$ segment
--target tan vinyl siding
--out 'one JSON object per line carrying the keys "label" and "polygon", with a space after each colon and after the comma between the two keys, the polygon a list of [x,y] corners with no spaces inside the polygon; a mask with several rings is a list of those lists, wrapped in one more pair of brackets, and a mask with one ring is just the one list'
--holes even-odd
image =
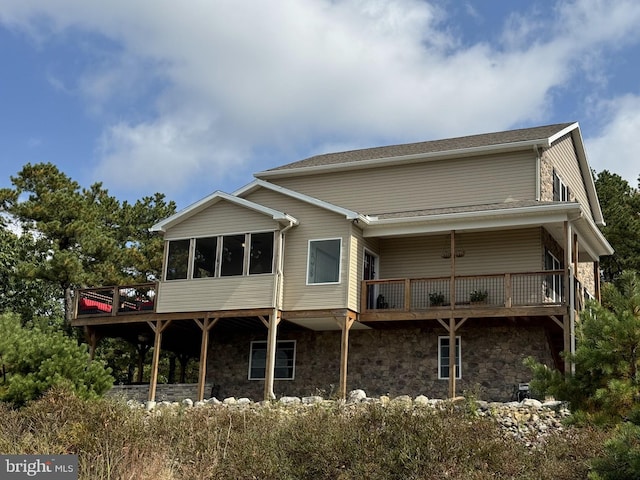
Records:
{"label": "tan vinyl siding", "polygon": [[[346,308],[348,303],[347,293],[350,280],[349,267],[351,222],[343,216],[266,189],[260,189],[245,197],[249,200],[287,213],[298,219],[300,224],[286,233],[283,275],[284,273],[283,310],[305,310],[339,308]],[[342,238],[340,284],[307,285],[307,264],[309,240],[329,239]]]}
{"label": "tan vinyl siding", "polygon": [[[573,142],[570,135],[566,135],[554,143],[545,153],[553,168],[555,168],[563,182],[569,187],[571,198],[581,203],[590,214],[592,214],[591,207],[588,198],[581,169],[575,151]],[[586,172],[588,177],[590,173]]]}
{"label": "tan vinyl siding", "polygon": [[267,215],[224,201],[220,201],[166,231],[164,238],[167,240],[202,237],[225,234],[276,230],[277,222]]}
{"label": "tan vinyl siding", "polygon": [[[494,232],[460,233],[456,234],[456,251],[465,254],[455,258],[456,275],[474,275],[513,272],[530,272],[542,270],[541,253],[542,249],[540,228]],[[386,239],[381,241],[381,255],[380,278],[412,278],[450,276],[451,258],[443,258],[443,252],[448,252],[450,245],[450,235]]]}
{"label": "tan vinyl siding", "polygon": [[454,159],[322,174],[272,180],[277,184],[362,213],[370,214],[478,204],[499,203],[511,200],[534,200],[536,193],[536,158],[533,151],[499,155]]}
{"label": "tan vinyl siding", "polygon": [[244,276],[173,281],[160,283],[159,288],[157,311],[158,313],[237,309],[268,308],[272,307],[273,299],[272,291],[274,283],[273,275],[258,275],[254,276]]}

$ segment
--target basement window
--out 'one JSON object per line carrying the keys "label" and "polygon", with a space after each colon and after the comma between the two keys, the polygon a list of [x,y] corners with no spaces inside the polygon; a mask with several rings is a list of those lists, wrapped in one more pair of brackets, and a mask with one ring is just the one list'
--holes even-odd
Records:
{"label": "basement window", "polygon": [[[274,378],[280,380],[293,380],[295,371],[295,350],[296,344],[295,340],[277,340]],[[252,341],[250,348],[250,354],[249,371],[248,376],[249,380],[264,380],[266,368],[267,341]]]}
{"label": "basement window", "polygon": [[[448,336],[438,336],[438,379],[449,379],[449,361],[450,357],[449,338]],[[456,355],[455,361],[456,379],[461,379],[461,366],[460,361],[461,357],[460,344],[460,336],[457,336],[455,342],[455,357]]]}

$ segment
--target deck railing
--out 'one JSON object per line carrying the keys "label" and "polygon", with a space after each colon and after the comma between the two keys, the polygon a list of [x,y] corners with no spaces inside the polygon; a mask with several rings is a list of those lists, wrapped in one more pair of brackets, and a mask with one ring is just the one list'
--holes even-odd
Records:
{"label": "deck railing", "polygon": [[396,311],[417,311],[435,308],[451,308],[452,302],[455,308],[482,307],[516,307],[554,305],[561,305],[565,303],[564,270],[550,270],[548,271],[465,276],[426,278],[412,278],[373,280],[364,280],[362,286],[362,312],[369,312],[381,310]]}
{"label": "deck railing", "polygon": [[113,315],[143,313],[147,313],[155,311],[155,301],[157,288],[156,283],[144,283],[142,284],[104,287],[81,289],[76,290],[76,317],[91,315]]}

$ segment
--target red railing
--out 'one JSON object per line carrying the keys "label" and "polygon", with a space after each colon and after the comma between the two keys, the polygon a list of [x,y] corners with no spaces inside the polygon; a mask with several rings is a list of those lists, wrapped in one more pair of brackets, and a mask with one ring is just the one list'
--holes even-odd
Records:
{"label": "red railing", "polygon": [[157,289],[155,283],[144,283],[144,284],[116,286],[80,289],[76,291],[76,318],[80,316],[99,315],[114,315],[144,313],[155,312],[155,301]]}
{"label": "red railing", "polygon": [[566,293],[563,269],[547,271],[466,276],[447,277],[370,280],[363,280],[361,312],[369,312],[382,310],[393,311],[411,311],[428,310],[434,308],[451,308],[452,302],[455,308],[467,308],[471,306],[504,307],[516,307],[554,305],[561,305],[565,303]]}

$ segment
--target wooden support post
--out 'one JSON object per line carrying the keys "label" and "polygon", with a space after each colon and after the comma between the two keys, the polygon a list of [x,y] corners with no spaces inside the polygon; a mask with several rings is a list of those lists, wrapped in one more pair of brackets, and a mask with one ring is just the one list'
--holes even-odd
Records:
{"label": "wooden support post", "polygon": [[89,346],[89,362],[92,362],[95,358],[95,353],[99,339],[98,335],[94,328],[88,326],[84,326],[85,333],[85,337]]}
{"label": "wooden support post", "polygon": [[210,331],[219,320],[219,318],[212,319],[206,318],[201,323],[198,319],[194,319],[195,321],[202,331],[201,348],[199,362],[198,391],[197,400],[201,402],[204,398],[204,394],[206,379],[206,369],[208,353],[208,347]]}
{"label": "wooden support post", "polygon": [[341,328],[341,345],[340,368],[340,372],[339,393],[341,399],[346,399],[347,391],[347,373],[348,359],[349,337],[349,331],[355,319],[349,315],[344,316],[346,317],[340,319],[336,318],[337,321]]}
{"label": "wooden support post", "polygon": [[265,400],[271,400],[276,398],[274,391],[275,365],[277,342],[277,331],[280,320],[280,312],[275,308],[269,318],[268,328],[266,360],[265,374],[264,397]]}
{"label": "wooden support post", "polygon": [[455,245],[455,230],[450,231],[450,249],[451,253],[450,260],[450,309],[453,310],[455,309],[456,300],[455,275],[456,267],[455,262],[456,264]]}
{"label": "wooden support post", "polygon": [[571,353],[571,321],[569,315],[563,315],[563,350],[565,355],[564,358],[564,372],[566,376],[572,373],[572,362],[568,355]]}
{"label": "wooden support post", "polygon": [[171,320],[158,320],[155,325],[153,322],[147,322],[151,327],[155,334],[154,349],[152,364],[151,378],[150,380],[148,401],[152,402],[155,401],[156,390],[157,386],[158,373],[159,359],[161,346],[162,334],[163,332],[171,322]]}
{"label": "wooden support post", "polygon": [[456,394],[456,329],[456,324],[455,319],[452,315],[449,320],[449,389],[449,398],[454,398]]}
{"label": "wooden support post", "polygon": [[504,301],[505,308],[511,308],[512,306],[512,299],[513,295],[512,288],[512,278],[510,273],[506,273],[505,276],[505,286],[504,284],[505,292],[505,303]]}
{"label": "wooden support post", "polygon": [[599,302],[601,302],[601,290],[600,267],[600,262],[598,262],[600,261],[594,262],[594,295],[595,299]]}

